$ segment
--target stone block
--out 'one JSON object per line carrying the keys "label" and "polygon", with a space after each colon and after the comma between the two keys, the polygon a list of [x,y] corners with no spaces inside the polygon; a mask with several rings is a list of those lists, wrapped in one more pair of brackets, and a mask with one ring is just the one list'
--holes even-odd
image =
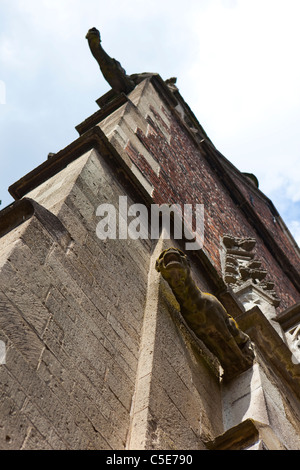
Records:
{"label": "stone block", "polygon": [[254,363],[254,366],[241,374],[229,383],[223,385],[223,406],[224,426],[226,430],[234,426],[248,418],[255,419],[260,422],[268,424],[269,422],[268,413],[265,398],[264,390],[261,379],[260,365]]}

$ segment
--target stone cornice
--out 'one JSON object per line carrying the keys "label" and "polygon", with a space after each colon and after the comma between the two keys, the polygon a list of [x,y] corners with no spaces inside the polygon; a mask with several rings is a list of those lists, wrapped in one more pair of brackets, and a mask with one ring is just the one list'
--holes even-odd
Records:
{"label": "stone cornice", "polygon": [[[251,205],[239,189],[230,175],[220,157],[221,154],[217,151],[206,141],[202,142],[203,150],[207,153],[208,160],[229,192],[232,198],[256,230],[271,253],[280,265],[286,275],[300,292],[300,276],[298,272],[292,264],[289,259],[280,247],[272,235],[260,219]],[[265,199],[269,202],[268,198]],[[237,168],[235,171],[238,172]]]}

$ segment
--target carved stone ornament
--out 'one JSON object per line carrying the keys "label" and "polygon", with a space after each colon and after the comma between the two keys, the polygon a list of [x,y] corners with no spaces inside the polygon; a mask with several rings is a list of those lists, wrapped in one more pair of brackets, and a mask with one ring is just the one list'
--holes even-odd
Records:
{"label": "carved stone ornament", "polygon": [[196,335],[218,359],[224,371],[224,378],[228,379],[233,377],[252,366],[254,355],[249,337],[243,332],[239,328],[236,322],[227,312],[223,306],[216,297],[210,294],[202,292],[196,285],[191,275],[189,262],[186,255],[180,250],[173,248],[169,248],[161,253],[156,262],[156,269],[168,283],[172,290],[180,306],[181,313],[188,326]]}
{"label": "carved stone ornament", "polygon": [[226,250],[223,273],[226,284],[230,286],[234,291],[238,290],[247,283],[257,287],[260,290],[266,295],[271,303],[276,307],[279,305],[280,301],[274,289],[274,283],[271,281],[266,279],[268,272],[261,267],[262,263],[255,256],[253,250],[256,244],[256,240],[253,238],[239,238],[228,235],[223,236],[223,244]]}
{"label": "carved stone ornament", "polygon": [[135,88],[135,84],[131,78],[131,77],[126,74],[126,72],[119,62],[115,59],[110,57],[101,46],[101,39],[100,32],[95,27],[90,29],[86,35],[90,49],[99,66],[104,78],[109,84],[116,93],[123,93],[127,94]]}
{"label": "carved stone ornament", "polygon": [[285,333],[287,340],[288,345],[292,353],[293,353],[292,360],[294,364],[300,364],[300,325],[297,325]]}

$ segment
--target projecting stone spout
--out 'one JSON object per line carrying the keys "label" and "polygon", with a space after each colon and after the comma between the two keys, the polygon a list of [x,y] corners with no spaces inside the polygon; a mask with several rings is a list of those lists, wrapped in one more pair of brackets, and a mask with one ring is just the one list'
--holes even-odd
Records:
{"label": "projecting stone spout", "polygon": [[108,55],[104,50],[101,45],[101,38],[100,33],[95,27],[90,29],[86,35],[89,45],[92,54],[96,60],[105,79],[109,84],[115,92],[128,94],[135,86],[134,82],[126,73],[126,72],[118,61]]}
{"label": "projecting stone spout", "polygon": [[168,283],[172,290],[180,306],[182,315],[189,327],[196,335],[218,359],[224,371],[224,379],[230,379],[252,366],[254,355],[250,339],[245,333],[240,330],[235,320],[227,312],[223,306],[216,297],[210,294],[202,292],[196,285],[191,275],[189,262],[186,255],[181,251],[173,247],[162,252],[156,262],[156,269]]}

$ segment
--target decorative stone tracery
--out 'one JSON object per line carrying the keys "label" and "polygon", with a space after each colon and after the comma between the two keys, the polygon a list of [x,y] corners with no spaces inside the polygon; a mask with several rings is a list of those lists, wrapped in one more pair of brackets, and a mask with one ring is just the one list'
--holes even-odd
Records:
{"label": "decorative stone tracery", "polygon": [[279,306],[280,301],[274,289],[274,283],[267,278],[266,280],[268,272],[262,268],[262,262],[255,257],[254,249],[257,241],[253,238],[239,238],[229,235],[225,235],[223,238],[223,244],[226,251],[224,263],[224,279],[227,285],[228,285],[236,292],[240,291],[242,287],[254,287],[255,293],[252,288],[253,303],[257,303],[255,299],[259,293],[262,294],[263,298],[269,302],[275,307]]}

